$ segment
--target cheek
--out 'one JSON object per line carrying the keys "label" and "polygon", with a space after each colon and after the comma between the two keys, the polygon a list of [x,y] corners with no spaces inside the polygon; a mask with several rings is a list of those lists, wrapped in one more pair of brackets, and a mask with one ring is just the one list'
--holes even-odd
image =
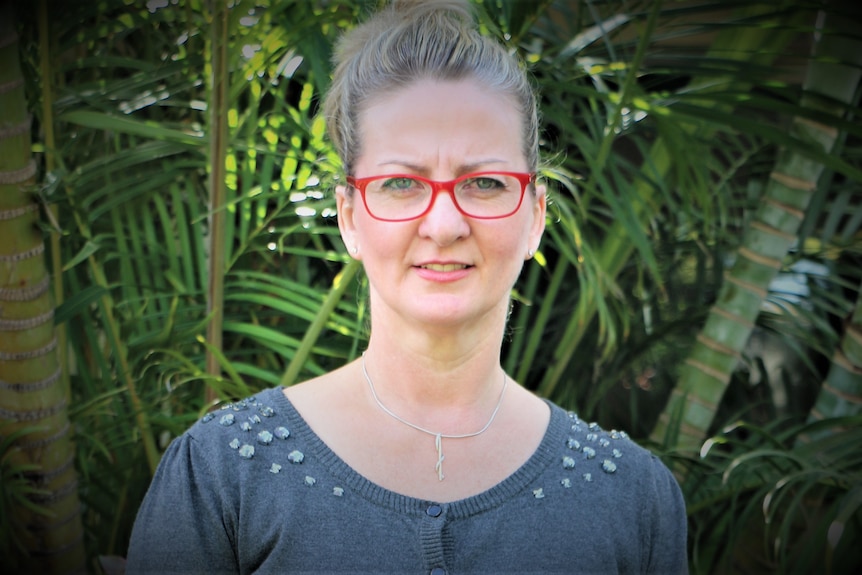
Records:
{"label": "cheek", "polygon": [[[492,258],[497,261],[499,265],[509,264],[514,269],[519,270],[523,262],[523,256],[526,252],[528,241],[528,233],[525,225],[515,226],[504,226],[496,226],[483,235],[482,241],[487,257]],[[517,271],[513,272],[517,275]]]}
{"label": "cheek", "polygon": [[408,225],[392,223],[379,222],[370,218],[365,213],[357,219],[356,233],[358,242],[360,243],[363,259],[366,263],[366,267],[374,262],[384,263],[388,260],[402,261],[411,237],[415,232],[410,230]]}

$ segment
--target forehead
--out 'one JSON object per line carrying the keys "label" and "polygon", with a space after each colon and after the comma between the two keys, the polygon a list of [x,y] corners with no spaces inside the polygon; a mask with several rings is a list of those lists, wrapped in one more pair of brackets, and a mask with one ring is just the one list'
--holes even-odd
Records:
{"label": "forehead", "polygon": [[424,79],[371,99],[371,103],[359,114],[360,150],[356,164],[357,175],[362,171],[374,172],[393,164],[421,166],[425,170],[445,169],[470,164],[477,165],[489,162],[498,164],[488,167],[512,170],[524,170],[526,166],[523,150],[522,120],[521,113],[511,98],[496,91],[484,88],[477,80],[469,79],[456,81]]}

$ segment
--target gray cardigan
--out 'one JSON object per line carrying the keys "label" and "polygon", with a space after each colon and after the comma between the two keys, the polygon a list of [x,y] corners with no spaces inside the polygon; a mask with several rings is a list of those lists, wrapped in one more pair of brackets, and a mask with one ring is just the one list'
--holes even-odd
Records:
{"label": "gray cardigan", "polygon": [[400,495],[370,482],[350,468],[315,435],[279,388],[272,388],[206,416],[168,447],[137,517],[128,554],[127,573],[381,573],[450,575],[466,573],[642,573],[671,574],[687,572],[685,507],[678,484],[665,466],[654,456],[628,439],[623,432],[607,432],[553,405],[550,423],[538,449],[519,470],[486,492],[458,501],[443,504]]}

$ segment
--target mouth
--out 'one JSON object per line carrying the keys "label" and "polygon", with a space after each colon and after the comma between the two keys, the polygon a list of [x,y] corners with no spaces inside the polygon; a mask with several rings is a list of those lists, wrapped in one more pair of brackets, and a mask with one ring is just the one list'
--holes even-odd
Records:
{"label": "mouth", "polygon": [[423,264],[417,267],[424,269],[440,272],[449,272],[461,270],[469,268],[470,266],[466,264],[458,264],[450,263],[444,264],[430,263],[428,264]]}

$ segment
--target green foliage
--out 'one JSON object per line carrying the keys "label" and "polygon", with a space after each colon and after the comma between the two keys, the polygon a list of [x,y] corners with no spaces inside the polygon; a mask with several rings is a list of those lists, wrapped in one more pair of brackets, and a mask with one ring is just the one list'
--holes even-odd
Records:
{"label": "green foliage", "polygon": [[[131,525],[160,451],[214,403],[320,374],[358,356],[367,337],[364,280],[339,241],[331,190],[342,175],[315,111],[328,82],[333,39],[380,2],[363,0],[237,2],[228,14],[228,76],[225,202],[212,206],[209,197],[211,14],[199,1],[150,10],[142,3],[105,0],[53,5],[50,69],[38,71],[35,29],[26,16],[21,24],[37,121],[56,126],[55,170],[44,175],[41,198],[57,208],[61,250],[64,296],[56,319],[70,334],[71,415],[77,431],[77,459],[90,555],[124,555]],[[686,360],[765,188],[779,150],[787,148],[811,154],[828,167],[783,270],[794,273],[803,296],[770,289],[757,332],[782,339],[780,362],[798,361],[800,386],[820,382],[860,286],[859,126],[801,106],[798,70],[807,57],[816,4],[763,2],[608,2],[484,0],[477,7],[483,27],[523,56],[541,95],[544,122],[542,174],[551,188],[548,226],[543,245],[513,291],[513,308],[503,352],[503,366],[520,382],[590,419],[648,437]],[[705,460],[676,456],[689,472],[684,488],[691,508],[693,568],[702,573],[714,564],[732,569],[754,532],[767,544],[758,554],[772,572],[829,557],[825,534],[832,522],[843,521],[846,532],[831,550],[833,572],[848,572],[837,558],[858,530],[858,459],[830,435],[817,447],[789,448],[811,403],[788,415],[775,400],[777,381],[763,361],[768,352],[753,346],[740,356],[735,391],[720,416],[731,418],[757,388],[773,416],[793,415],[792,425],[769,426],[751,409],[734,432],[719,432]],[[793,116],[829,123],[843,134],[841,151],[818,156],[785,129]],[[223,249],[224,281],[220,347],[207,340],[211,250]],[[823,515],[809,532],[795,526],[813,496]],[[55,85],[50,117],[41,116],[36,101],[47,81]],[[225,215],[218,246],[212,247],[211,215]],[[827,272],[807,274],[794,265],[804,261],[820,263]],[[221,374],[207,373],[206,352],[217,360]],[[847,445],[860,427],[848,419]],[[768,524],[758,512],[768,495]]]}
{"label": "green foliage", "polygon": [[[225,166],[227,198],[223,206],[208,206],[207,181],[208,38],[209,12],[195,3],[150,10],[145,5],[108,1],[63,3],[62,14],[51,17],[54,46],[49,61],[52,68],[37,74],[36,36],[29,51],[32,77],[56,84],[52,116],[38,120],[56,124],[58,149],[52,151],[58,168],[45,176],[41,199],[58,207],[59,219],[53,224],[63,235],[61,258],[66,298],[57,309],[57,322],[71,334],[72,418],[77,428],[77,460],[90,550],[95,554],[124,554],[134,516],[161,450],[209,407],[203,391],[212,390],[219,399],[237,398],[276,383],[299,349],[308,328],[317,323],[327,337],[309,343],[312,359],[303,363],[303,378],[345,362],[363,336],[353,302],[335,300],[324,317],[318,312],[348,259],[339,245],[329,190],[337,173],[334,156],[323,140],[323,122],[315,117],[315,96],[326,83],[329,52],[339,22],[356,21],[358,6],[341,5],[323,11],[306,2],[282,2],[260,7],[251,21],[237,8],[230,13],[228,140]],[[206,342],[211,214],[225,213],[225,283],[221,350]],[[218,358],[223,376],[206,374],[203,360],[208,349]],[[358,284],[346,276],[342,291]],[[25,17],[24,30],[35,30]]]}
{"label": "green foliage", "polygon": [[40,465],[20,463],[14,463],[15,442],[33,432],[34,428],[20,428],[10,433],[0,433],[0,484],[3,488],[0,492],[0,535],[0,557],[4,558],[4,564],[8,568],[16,568],[17,565],[7,563],[7,558],[14,559],[27,549],[27,542],[23,536],[26,527],[22,521],[20,510],[24,509],[45,516],[49,515],[51,511],[33,501],[45,495],[46,491],[36,486],[26,476],[41,469]]}
{"label": "green foliage", "polygon": [[862,529],[862,456],[857,449],[862,436],[862,418],[831,419],[829,424],[842,426],[844,431],[827,435],[804,445],[795,441],[800,434],[817,434],[824,422],[806,425],[795,425],[783,430],[774,424],[765,427],[739,422],[724,429],[705,444],[699,460],[688,462],[695,468],[699,482],[687,482],[686,500],[689,511],[694,573],[716,573],[761,572],[795,574],[818,572],[835,573],[855,573],[862,564],[862,552],[857,548]]}

